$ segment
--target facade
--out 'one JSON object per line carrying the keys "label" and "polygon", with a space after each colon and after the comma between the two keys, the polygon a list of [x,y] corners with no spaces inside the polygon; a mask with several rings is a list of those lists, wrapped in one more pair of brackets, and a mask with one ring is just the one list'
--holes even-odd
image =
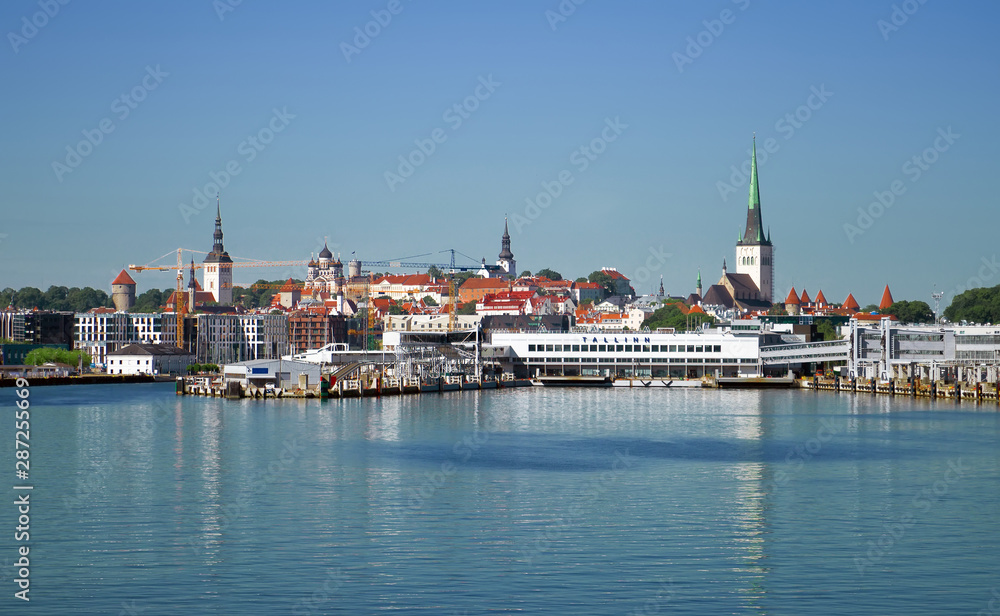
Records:
{"label": "facade", "polygon": [[887,316],[874,321],[852,318],[849,324],[850,357],[847,369],[851,377],[887,379],[894,378],[912,378],[956,381],[972,383],[986,381],[996,383],[1000,374],[1000,326],[905,326]]}
{"label": "facade", "polygon": [[480,315],[542,315],[553,314],[551,302],[548,296],[540,296],[532,291],[505,291],[495,294],[488,294],[476,304],[476,313]]}
{"label": "facade", "polygon": [[279,388],[296,388],[300,382],[300,375],[305,375],[305,384],[310,387],[317,385],[321,378],[321,367],[319,363],[290,360],[276,359],[250,360],[238,363],[228,364],[223,367],[224,380],[228,383],[234,381],[240,382],[242,386],[252,386],[263,387],[269,385]]}
{"label": "facade", "polygon": [[343,265],[338,256],[336,259],[325,242],[323,249],[318,256],[318,260],[311,260],[308,265],[305,289],[309,291],[328,293],[332,295],[336,295],[341,292],[345,281]]}
{"label": "facade", "polygon": [[403,275],[389,275],[383,276],[373,282],[371,286],[370,293],[372,297],[385,296],[397,301],[409,298],[420,299],[429,295],[438,302],[447,292],[448,285],[446,281],[433,279],[427,274],[405,274]]}
{"label": "facade", "polygon": [[106,373],[111,374],[117,374],[182,375],[186,373],[187,366],[194,363],[194,355],[187,351],[171,345],[155,344],[130,344],[118,350],[110,352],[107,357],[107,364]]}
{"label": "facade", "polygon": [[289,353],[288,326],[288,317],[284,315],[270,315],[197,314],[195,328],[195,350],[197,363],[206,363],[225,364],[242,361],[261,359],[273,359]]}
{"label": "facade", "polygon": [[290,354],[296,354],[321,347],[331,343],[347,343],[346,317],[338,314],[330,314],[305,311],[298,311],[288,314],[289,342]]}
{"label": "facade", "polygon": [[[446,332],[449,330],[449,314],[425,315],[386,315],[383,320],[384,331]],[[466,330],[475,329],[483,320],[483,315],[456,315],[456,326],[458,330]]]}
{"label": "facade", "polygon": [[112,298],[116,310],[123,312],[130,310],[135,305],[136,297],[136,283],[124,268],[112,282]]}
{"label": "facade", "polygon": [[509,290],[510,286],[508,281],[497,278],[477,278],[473,277],[466,280],[458,290],[458,300],[460,303],[477,302],[483,299],[486,295],[499,293]]}
{"label": "facade", "polygon": [[233,304],[232,279],[232,267],[233,261],[223,247],[223,234],[221,226],[221,214],[220,205],[217,200],[217,216],[215,220],[215,225],[213,249],[206,257],[204,264],[204,286],[206,291],[210,293],[218,304],[228,306]]}
{"label": "facade", "polygon": [[60,345],[71,350],[74,338],[73,330],[74,322],[74,313],[70,312],[50,311],[4,311],[0,313],[0,339],[43,345]]}
{"label": "facade", "polygon": [[773,302],[773,248],[769,232],[765,234],[762,222],[755,145],[754,140],[746,228],[736,244],[736,274],[747,274],[759,291],[759,299],[768,302]]}
{"label": "facade", "polygon": [[95,365],[105,366],[109,354],[132,344],[159,345],[159,344],[176,345],[176,338],[168,338],[164,323],[174,320],[171,313],[131,313],[96,310],[75,315],[74,347],[90,354]]}
{"label": "facade", "polygon": [[759,347],[760,337],[756,334],[744,335],[718,329],[679,334],[663,333],[600,332],[556,333],[493,333],[491,339],[491,355],[500,359],[506,369],[520,376],[629,376],[659,378],[699,378],[705,375],[734,376],[752,376],[760,373]]}

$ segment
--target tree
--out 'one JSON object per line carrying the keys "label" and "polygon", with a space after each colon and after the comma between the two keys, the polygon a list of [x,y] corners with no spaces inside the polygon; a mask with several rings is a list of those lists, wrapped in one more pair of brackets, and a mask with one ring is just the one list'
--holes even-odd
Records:
{"label": "tree", "polygon": [[642,326],[654,330],[658,328],[673,328],[677,331],[686,331],[689,322],[693,328],[698,328],[704,323],[714,323],[714,319],[710,316],[703,313],[685,314],[679,308],[681,302],[670,302],[663,307],[658,309],[643,322]]}
{"label": "tree", "polygon": [[951,303],[944,311],[944,317],[953,322],[967,321],[974,323],[1000,323],[1000,285],[990,288],[978,288],[968,290],[954,297]]}
{"label": "tree", "polygon": [[574,281],[577,283],[581,283],[588,282],[588,281],[587,277],[579,277]]}
{"label": "tree", "polygon": [[824,341],[838,340],[839,338],[836,332],[836,329],[828,319],[819,319],[816,324],[816,329],[817,335],[821,336]]}
{"label": "tree", "polygon": [[768,315],[783,315],[787,314],[784,303],[774,303],[768,312]]}
{"label": "tree", "polygon": [[933,312],[927,303],[923,301],[911,301],[901,300],[894,303],[882,312],[885,314],[896,316],[899,321],[903,323],[930,323],[934,322],[934,317]]}
{"label": "tree", "polygon": [[532,272],[529,270],[525,270],[521,272],[520,276],[523,277],[527,278],[532,277]]}
{"label": "tree", "polygon": [[554,281],[559,281],[563,279],[561,274],[549,268],[544,268],[536,273],[536,276],[544,277]]}
{"label": "tree", "polygon": [[460,305],[460,306],[455,314],[462,315],[476,315],[476,301],[471,301]]}
{"label": "tree", "polygon": [[876,312],[879,310],[879,306],[874,304],[870,304],[861,309],[861,312],[868,313]]}
{"label": "tree", "polygon": [[604,288],[605,296],[612,296],[617,294],[617,286],[614,279],[608,274],[599,270],[591,273],[588,277],[589,282],[600,284]]}
{"label": "tree", "polygon": [[438,304],[436,300],[432,297],[428,295],[422,298],[423,303],[427,306],[437,306]]}
{"label": "tree", "polygon": [[[150,289],[137,296],[135,305],[131,312],[159,312],[166,303],[172,290],[168,289],[162,291],[157,289]],[[234,304],[236,294],[234,289]]]}
{"label": "tree", "polygon": [[428,268],[427,272],[428,276],[435,280],[443,277],[442,271],[437,267],[432,265]]}
{"label": "tree", "polygon": [[70,351],[62,348],[46,347],[34,349],[26,355],[24,360],[26,365],[42,365],[46,363],[61,363],[75,366],[79,365],[81,356],[83,357],[82,365],[89,366],[91,362],[91,356],[83,351],[79,350]]}
{"label": "tree", "polygon": [[15,307],[30,309],[36,307],[43,309],[45,305],[45,299],[44,295],[39,289],[32,287],[23,287],[15,295]]}

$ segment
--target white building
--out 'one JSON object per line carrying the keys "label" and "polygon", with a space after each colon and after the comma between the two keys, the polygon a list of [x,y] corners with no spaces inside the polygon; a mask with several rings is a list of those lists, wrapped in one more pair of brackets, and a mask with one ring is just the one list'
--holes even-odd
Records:
{"label": "white building", "polygon": [[173,318],[173,314],[112,312],[108,309],[98,309],[92,312],[76,313],[75,318],[74,348],[83,350],[91,356],[94,365],[105,366],[108,354],[131,344],[175,344],[177,339],[168,339],[163,320]]}
{"label": "white building", "polygon": [[[383,320],[384,331],[444,332],[448,332],[450,319],[448,314],[441,314],[437,315],[386,315]],[[483,319],[483,315],[456,315],[456,327],[460,330],[476,329]]]}
{"label": "white building", "polygon": [[685,333],[613,332],[586,332],[551,334],[525,333],[494,333],[491,338],[492,355],[502,357],[509,365],[505,368],[519,375],[600,376],[633,376],[663,378],[699,378],[705,375],[734,376],[750,376],[760,374],[760,337],[756,334],[744,335],[721,329],[711,329]]}
{"label": "white building", "polygon": [[194,363],[194,355],[187,351],[172,345],[150,344],[131,344],[119,349],[108,353],[106,373],[112,374],[137,375],[135,374],[164,375],[168,374],[181,375],[186,374],[187,366]]}

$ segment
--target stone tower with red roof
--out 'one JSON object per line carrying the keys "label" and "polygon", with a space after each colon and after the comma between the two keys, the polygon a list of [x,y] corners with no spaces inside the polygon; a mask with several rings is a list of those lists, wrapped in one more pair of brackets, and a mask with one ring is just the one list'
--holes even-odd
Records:
{"label": "stone tower with red roof", "polygon": [[124,268],[112,282],[112,298],[117,312],[125,312],[132,308],[135,304],[136,298],[136,283],[129,275]]}

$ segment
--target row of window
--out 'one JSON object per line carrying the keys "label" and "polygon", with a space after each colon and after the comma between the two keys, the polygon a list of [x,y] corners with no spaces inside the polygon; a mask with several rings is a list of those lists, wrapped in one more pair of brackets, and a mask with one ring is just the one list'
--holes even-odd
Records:
{"label": "row of window", "polygon": [[575,352],[683,352],[694,353],[713,352],[717,353],[722,352],[721,345],[634,345],[628,344],[608,345],[602,344],[598,345],[560,344],[528,344],[528,352],[562,352],[566,351]]}
{"label": "row of window", "polygon": [[520,359],[519,363],[527,362],[531,364],[554,363],[562,364],[595,363],[644,364],[659,363],[682,364],[757,364],[757,360],[746,358],[741,359],[733,358],[634,358],[576,358],[568,357],[566,358],[540,358]]}
{"label": "row of window", "polygon": [[956,343],[963,344],[989,344],[1000,345],[1000,335],[956,335],[955,337]]}

